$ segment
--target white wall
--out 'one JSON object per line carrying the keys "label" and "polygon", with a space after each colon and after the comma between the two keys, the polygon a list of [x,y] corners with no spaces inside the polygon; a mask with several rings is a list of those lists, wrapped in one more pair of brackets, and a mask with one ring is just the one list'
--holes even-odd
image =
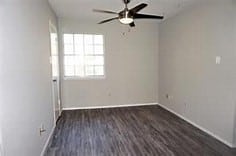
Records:
{"label": "white wall", "polygon": [[[55,23],[56,19],[50,8],[46,0],[16,0],[6,1],[4,0],[0,2],[0,35],[1,46],[0,53],[0,62],[1,66],[0,75],[0,87],[2,118],[2,126],[3,140],[6,156],[36,156],[40,154],[53,126],[53,112],[51,92],[51,68],[49,62],[50,50],[49,27],[49,20],[51,20]],[[43,123],[47,131],[41,138],[39,135],[39,128],[41,123]]]}
{"label": "white wall", "polygon": [[[95,24],[99,21],[89,22],[82,22],[74,20],[60,19],[59,22],[59,27],[62,38],[62,33],[87,33],[104,34],[105,40],[105,66],[106,78],[97,80],[64,80],[62,83],[62,91],[63,107],[66,108],[78,107],[101,106],[121,105],[126,104],[152,103],[157,102],[158,92],[158,37],[158,23],[147,23],[147,21],[142,21],[138,22],[136,28],[132,29],[130,33],[127,32],[129,27],[121,25],[117,22],[100,25]],[[123,32],[127,33],[124,37]],[[60,53],[64,53],[62,49]]]}
{"label": "white wall", "polygon": [[[162,23],[160,26],[159,45],[160,43],[159,68],[159,97],[160,103],[213,133],[230,145],[233,143],[234,109],[236,101],[236,69],[235,71],[236,63],[235,40],[233,33],[235,29],[233,23],[236,17],[233,13],[233,7],[232,0],[204,2]],[[216,65],[215,60],[215,56],[222,56],[222,61],[221,65]],[[167,99],[165,94],[168,94],[173,98]]]}

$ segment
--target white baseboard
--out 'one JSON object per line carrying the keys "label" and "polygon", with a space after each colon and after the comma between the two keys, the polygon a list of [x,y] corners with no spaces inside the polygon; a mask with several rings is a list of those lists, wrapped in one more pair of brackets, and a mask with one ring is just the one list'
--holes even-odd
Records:
{"label": "white baseboard", "polygon": [[211,132],[203,127],[199,125],[192,121],[191,121],[185,117],[174,111],[169,108],[168,108],[165,106],[161,104],[158,104],[159,106],[168,111],[174,114],[184,120],[192,125],[197,128],[212,136],[213,137],[223,143],[231,148],[235,148],[236,146],[235,146],[231,143],[230,143],[227,141],[223,139],[217,135],[212,132]]}
{"label": "white baseboard", "polygon": [[44,155],[49,144],[50,140],[52,137],[54,131],[56,127],[56,125],[54,125],[48,137],[46,142],[40,155],[40,156],[44,156]]}
{"label": "white baseboard", "polygon": [[145,106],[158,105],[158,103],[145,103],[141,104],[130,104],[118,105],[104,106],[96,106],[82,107],[64,108],[61,110],[76,110],[91,109],[98,109],[111,108],[115,108],[126,107],[130,107]]}
{"label": "white baseboard", "polygon": [[232,144],[231,149],[232,147],[235,151],[236,149],[236,144]]}

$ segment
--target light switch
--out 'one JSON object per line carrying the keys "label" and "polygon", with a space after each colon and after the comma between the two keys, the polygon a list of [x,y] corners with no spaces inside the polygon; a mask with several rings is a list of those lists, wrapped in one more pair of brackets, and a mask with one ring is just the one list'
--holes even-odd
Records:
{"label": "light switch", "polygon": [[219,64],[217,65],[221,64],[221,58],[222,60],[221,56],[216,56],[216,64]]}

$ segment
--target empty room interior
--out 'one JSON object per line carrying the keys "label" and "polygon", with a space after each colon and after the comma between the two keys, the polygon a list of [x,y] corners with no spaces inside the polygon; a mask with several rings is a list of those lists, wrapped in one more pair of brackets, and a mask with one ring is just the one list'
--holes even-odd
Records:
{"label": "empty room interior", "polygon": [[236,156],[236,0],[83,0],[0,0],[0,156]]}

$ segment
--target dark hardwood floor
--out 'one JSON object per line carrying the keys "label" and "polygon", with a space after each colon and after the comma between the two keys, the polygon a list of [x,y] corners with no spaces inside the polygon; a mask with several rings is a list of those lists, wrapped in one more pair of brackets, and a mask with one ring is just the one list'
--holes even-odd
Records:
{"label": "dark hardwood floor", "polygon": [[45,156],[236,156],[236,152],[207,134],[196,128],[174,115],[158,106],[147,106],[145,107],[113,108],[109,109],[84,110],[68,111],[64,111],[60,120],[59,120],[53,136],[46,151]]}

